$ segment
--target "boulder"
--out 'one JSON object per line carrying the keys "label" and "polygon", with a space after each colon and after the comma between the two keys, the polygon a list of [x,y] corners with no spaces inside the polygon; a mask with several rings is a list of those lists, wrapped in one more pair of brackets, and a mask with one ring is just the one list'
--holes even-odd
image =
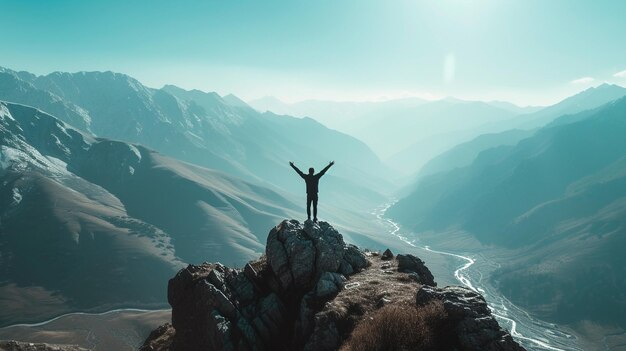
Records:
{"label": "boulder", "polygon": [[303,224],[295,220],[285,220],[270,231],[266,246],[266,264],[258,269],[249,263],[241,270],[227,268],[218,263],[197,266],[191,265],[179,272],[170,282],[168,288],[168,300],[172,308],[172,325],[175,330],[172,350],[270,350],[294,344],[303,345],[309,336],[314,325],[315,310],[325,302],[333,298],[343,287],[346,277],[367,267],[369,263],[365,256],[356,246],[346,245],[341,234],[325,221],[316,223],[308,221]]}
{"label": "boulder", "polygon": [[387,248],[383,253],[381,257],[382,260],[389,260],[393,259],[394,256],[390,249]]}
{"label": "boulder", "polygon": [[316,286],[315,291],[315,296],[323,299],[331,297],[340,291],[346,279],[344,276],[338,273],[325,272],[320,278]]}
{"label": "boulder", "polygon": [[408,273],[417,273],[417,281],[421,284],[433,286],[437,285],[432,274],[423,261],[417,257],[413,255],[409,254],[404,255],[399,253],[396,258],[398,262],[398,271]]}
{"label": "boulder", "polygon": [[369,263],[364,252],[360,251],[355,245],[346,245],[344,252],[344,261],[352,267],[357,272],[368,267]]}
{"label": "boulder", "polygon": [[416,302],[419,307],[436,299],[441,301],[448,316],[448,320],[454,332],[452,334],[456,339],[455,343],[457,348],[462,351],[476,351],[480,350],[491,351],[501,351],[508,350],[515,351],[524,349],[515,342],[509,333],[500,327],[488,307],[487,303],[479,293],[467,288],[456,286],[450,286],[443,288],[437,288],[432,286],[424,285],[418,291],[416,295]]}

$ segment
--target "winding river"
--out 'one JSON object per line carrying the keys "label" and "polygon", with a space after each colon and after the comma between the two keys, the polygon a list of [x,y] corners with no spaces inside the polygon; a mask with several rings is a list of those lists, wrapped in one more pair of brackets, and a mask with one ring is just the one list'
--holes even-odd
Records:
{"label": "winding river", "polygon": [[482,255],[475,255],[437,250],[423,243],[416,237],[410,233],[404,233],[401,229],[400,225],[385,216],[386,211],[392,206],[393,202],[377,208],[373,213],[381,224],[388,228],[389,234],[396,237],[416,251],[422,250],[437,254],[443,255],[454,261],[458,268],[454,272],[454,277],[465,287],[481,293],[485,298],[492,313],[503,327],[507,329],[517,342],[529,350],[541,351],[545,350],[558,351],[581,351],[575,336],[560,329],[557,325],[539,320],[515,305],[497,291],[489,282],[489,275],[500,266]]}
{"label": "winding river", "polygon": [[[445,256],[456,268],[453,273],[456,280],[469,289],[480,292],[485,298],[491,311],[501,325],[508,330],[515,340],[528,350],[535,351],[581,351],[575,336],[563,330],[556,325],[539,320],[512,303],[497,290],[490,282],[489,275],[500,266],[483,255],[460,252],[452,252],[437,250],[426,244],[421,242],[419,238],[411,233],[405,233],[398,224],[384,215],[393,202],[379,207],[372,213],[380,224],[388,229],[388,234],[399,239],[413,250],[415,254],[419,256],[420,251],[426,251],[431,253]],[[24,323],[0,328],[5,329],[16,327],[40,327],[65,317],[79,315],[104,315],[119,312],[155,312],[151,310],[126,308],[98,313],[90,313],[78,312],[65,314],[39,323]]]}

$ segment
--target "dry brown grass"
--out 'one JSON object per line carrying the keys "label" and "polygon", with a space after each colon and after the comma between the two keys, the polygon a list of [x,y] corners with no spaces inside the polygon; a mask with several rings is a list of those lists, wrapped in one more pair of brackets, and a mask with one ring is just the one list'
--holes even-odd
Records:
{"label": "dry brown grass", "polygon": [[347,351],[387,351],[418,350],[435,350],[440,348],[437,337],[446,317],[445,309],[440,301],[436,301],[419,308],[411,305],[399,304],[391,304],[384,307],[367,316],[357,325],[349,339],[344,344],[340,350]]}

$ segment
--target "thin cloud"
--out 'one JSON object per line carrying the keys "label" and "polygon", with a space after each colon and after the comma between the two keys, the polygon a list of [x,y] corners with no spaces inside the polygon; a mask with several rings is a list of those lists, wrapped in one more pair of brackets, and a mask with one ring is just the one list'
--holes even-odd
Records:
{"label": "thin cloud", "polygon": [[619,72],[618,72],[613,75],[615,77],[622,78],[626,78],[626,70],[623,71]]}
{"label": "thin cloud", "polygon": [[594,78],[590,77],[583,77],[581,78],[570,81],[572,82],[569,83],[574,84],[582,84],[589,83],[594,81]]}

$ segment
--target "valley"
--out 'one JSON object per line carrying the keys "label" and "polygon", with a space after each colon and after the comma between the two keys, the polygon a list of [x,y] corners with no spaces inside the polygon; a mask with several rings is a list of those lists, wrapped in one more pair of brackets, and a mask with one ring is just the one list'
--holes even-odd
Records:
{"label": "valley", "polygon": [[[621,246],[624,172],[622,122],[625,88],[606,84],[589,89],[547,108],[517,109],[507,105],[447,99],[439,102],[408,100],[347,106],[321,102],[299,106],[299,113],[326,116],[337,109],[352,112],[363,128],[383,142],[396,130],[415,130],[415,113],[428,121],[442,115],[437,128],[397,137],[394,153],[416,140],[419,147],[406,147],[405,169],[388,156],[383,162],[375,153],[385,153],[374,140],[351,129],[369,144],[313,120],[257,111],[235,96],[183,89],[170,85],[155,90],[128,76],[110,72],[55,73],[41,76],[1,69],[0,96],[20,102],[0,102],[0,134],[2,138],[0,267],[1,325],[37,323],[61,315],[66,316],[39,326],[13,326],[5,330],[31,336],[58,335],[58,342],[79,342],[89,348],[89,335],[69,333],[63,338],[61,330],[88,318],[111,317],[111,322],[141,320],[130,342],[104,335],[107,343],[137,344],[147,325],[167,318],[164,311],[153,319],[150,311],[166,308],[164,283],[186,264],[210,260],[238,266],[263,253],[266,232],[283,218],[297,218],[305,212],[301,180],[288,168],[286,160],[311,160],[324,165],[323,155],[333,155],[341,166],[324,178],[320,212],[341,231],[347,241],[375,250],[391,249],[400,252],[416,249],[443,285],[463,284],[484,294],[497,317],[528,350],[577,350],[602,339],[609,345],[620,345],[622,306],[616,291],[621,291],[619,255],[612,252]],[[582,290],[570,288],[599,268],[594,282]],[[614,304],[571,308],[588,304],[592,295]],[[399,114],[395,124],[381,125],[385,114]],[[468,110],[484,116],[459,123]],[[401,199],[392,206],[376,207],[395,195]],[[597,254],[608,258],[603,269],[594,264]],[[118,128],[109,128],[110,119],[125,115],[134,117],[115,121]],[[606,135],[600,144],[593,137],[593,132]],[[583,315],[592,319],[578,324]],[[34,223],[25,218],[42,218]],[[570,156],[562,150],[576,150]]]}

